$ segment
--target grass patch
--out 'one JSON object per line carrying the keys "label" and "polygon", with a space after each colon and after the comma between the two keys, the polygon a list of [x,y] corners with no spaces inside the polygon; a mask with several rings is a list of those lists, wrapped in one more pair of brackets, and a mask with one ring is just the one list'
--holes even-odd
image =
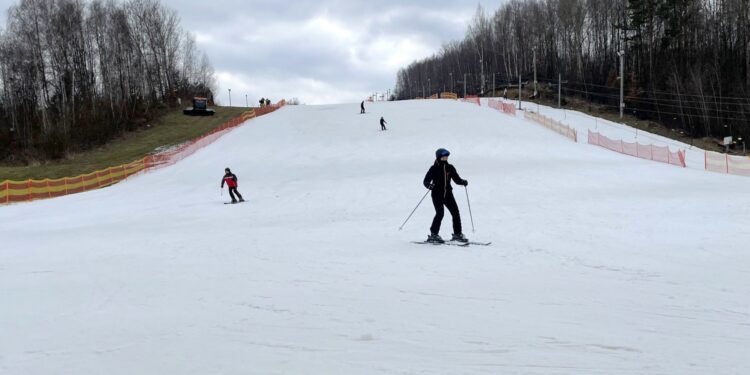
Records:
{"label": "grass patch", "polygon": [[239,116],[250,108],[238,107],[215,107],[216,114],[210,117],[184,116],[181,108],[168,113],[161,118],[151,123],[149,128],[128,133],[98,148],[84,152],[71,155],[62,160],[45,162],[37,165],[23,166],[16,166],[0,165],[0,181],[7,180],[19,180],[70,177],[134,161],[146,156],[158,148],[176,145],[197,137],[212,130],[231,119]]}

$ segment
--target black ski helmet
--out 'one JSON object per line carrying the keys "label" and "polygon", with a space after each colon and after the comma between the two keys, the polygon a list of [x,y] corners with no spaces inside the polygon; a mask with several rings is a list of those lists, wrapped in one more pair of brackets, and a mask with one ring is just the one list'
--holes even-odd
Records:
{"label": "black ski helmet", "polygon": [[232,172],[229,170],[231,169],[227,167],[226,169],[225,167],[225,172]]}
{"label": "black ski helmet", "polygon": [[438,159],[442,157],[449,156],[450,154],[450,152],[446,149],[442,148],[438,148],[440,149],[436,150],[435,154]]}

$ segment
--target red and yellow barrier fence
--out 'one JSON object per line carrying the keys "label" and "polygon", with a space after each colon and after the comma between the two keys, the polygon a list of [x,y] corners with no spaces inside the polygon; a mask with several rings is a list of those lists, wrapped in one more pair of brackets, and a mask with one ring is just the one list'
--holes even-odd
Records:
{"label": "red and yellow barrier fence", "polygon": [[248,120],[275,111],[286,104],[283,100],[276,104],[248,111],[236,118],[230,120],[208,133],[163,152],[157,153],[129,163],[73,177],[66,177],[55,179],[50,179],[17,181],[7,180],[0,182],[0,204],[4,204],[56,197],[96,189],[114,184],[140,172],[156,169],[171,165],[191,155],[196,151],[212,143],[226,133]]}
{"label": "red and yellow barrier fence", "polygon": [[10,203],[57,197],[105,187],[123,180],[130,176],[139,172],[146,168],[145,158],[130,163],[73,177],[67,177],[56,179],[50,179],[18,181],[5,180],[0,187],[0,203]]}
{"label": "red and yellow barrier fence", "polygon": [[442,99],[451,99],[455,100],[458,99],[458,95],[456,93],[450,92],[443,92],[439,94],[439,98]]}

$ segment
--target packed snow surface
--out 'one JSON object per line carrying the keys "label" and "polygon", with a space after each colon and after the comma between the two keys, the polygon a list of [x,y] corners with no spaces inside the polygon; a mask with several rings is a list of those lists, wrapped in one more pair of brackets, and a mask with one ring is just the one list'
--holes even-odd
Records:
{"label": "packed snow surface", "polygon": [[[531,122],[468,103],[435,100],[367,104],[367,114],[359,115],[359,105],[291,106],[250,121],[177,165],[134,177],[109,188],[53,199],[0,207],[0,373],[6,375],[63,374],[748,374],[750,365],[750,178],[717,174],[638,159],[569,140]],[[426,192],[421,182],[439,147],[450,149],[450,160],[469,187],[454,186],[465,233],[470,239],[493,242],[492,246],[440,246],[411,244],[426,238],[434,210],[428,196],[401,232],[397,229]],[[237,174],[246,203],[227,206],[219,188],[225,166]],[[447,211],[440,234],[450,238],[451,218]],[[550,110],[542,114],[563,119],[564,113]],[[380,131],[380,115],[388,122],[389,131]],[[475,231],[472,226],[466,196],[470,199]]]}

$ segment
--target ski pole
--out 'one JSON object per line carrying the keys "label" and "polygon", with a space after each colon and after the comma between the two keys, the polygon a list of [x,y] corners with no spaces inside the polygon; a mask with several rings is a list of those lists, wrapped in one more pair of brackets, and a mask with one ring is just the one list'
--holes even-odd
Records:
{"label": "ski pole", "polygon": [[466,193],[467,201],[468,206],[471,220],[472,228],[472,233],[475,233],[474,223],[473,221],[473,217],[470,204],[468,193],[468,189],[466,185],[464,185]]}
{"label": "ski pole", "polygon": [[422,202],[430,191],[428,188],[428,190],[422,198],[414,209],[406,219],[403,224],[399,227],[399,231],[402,230],[402,229],[406,223],[410,218],[416,210],[421,204]]}

